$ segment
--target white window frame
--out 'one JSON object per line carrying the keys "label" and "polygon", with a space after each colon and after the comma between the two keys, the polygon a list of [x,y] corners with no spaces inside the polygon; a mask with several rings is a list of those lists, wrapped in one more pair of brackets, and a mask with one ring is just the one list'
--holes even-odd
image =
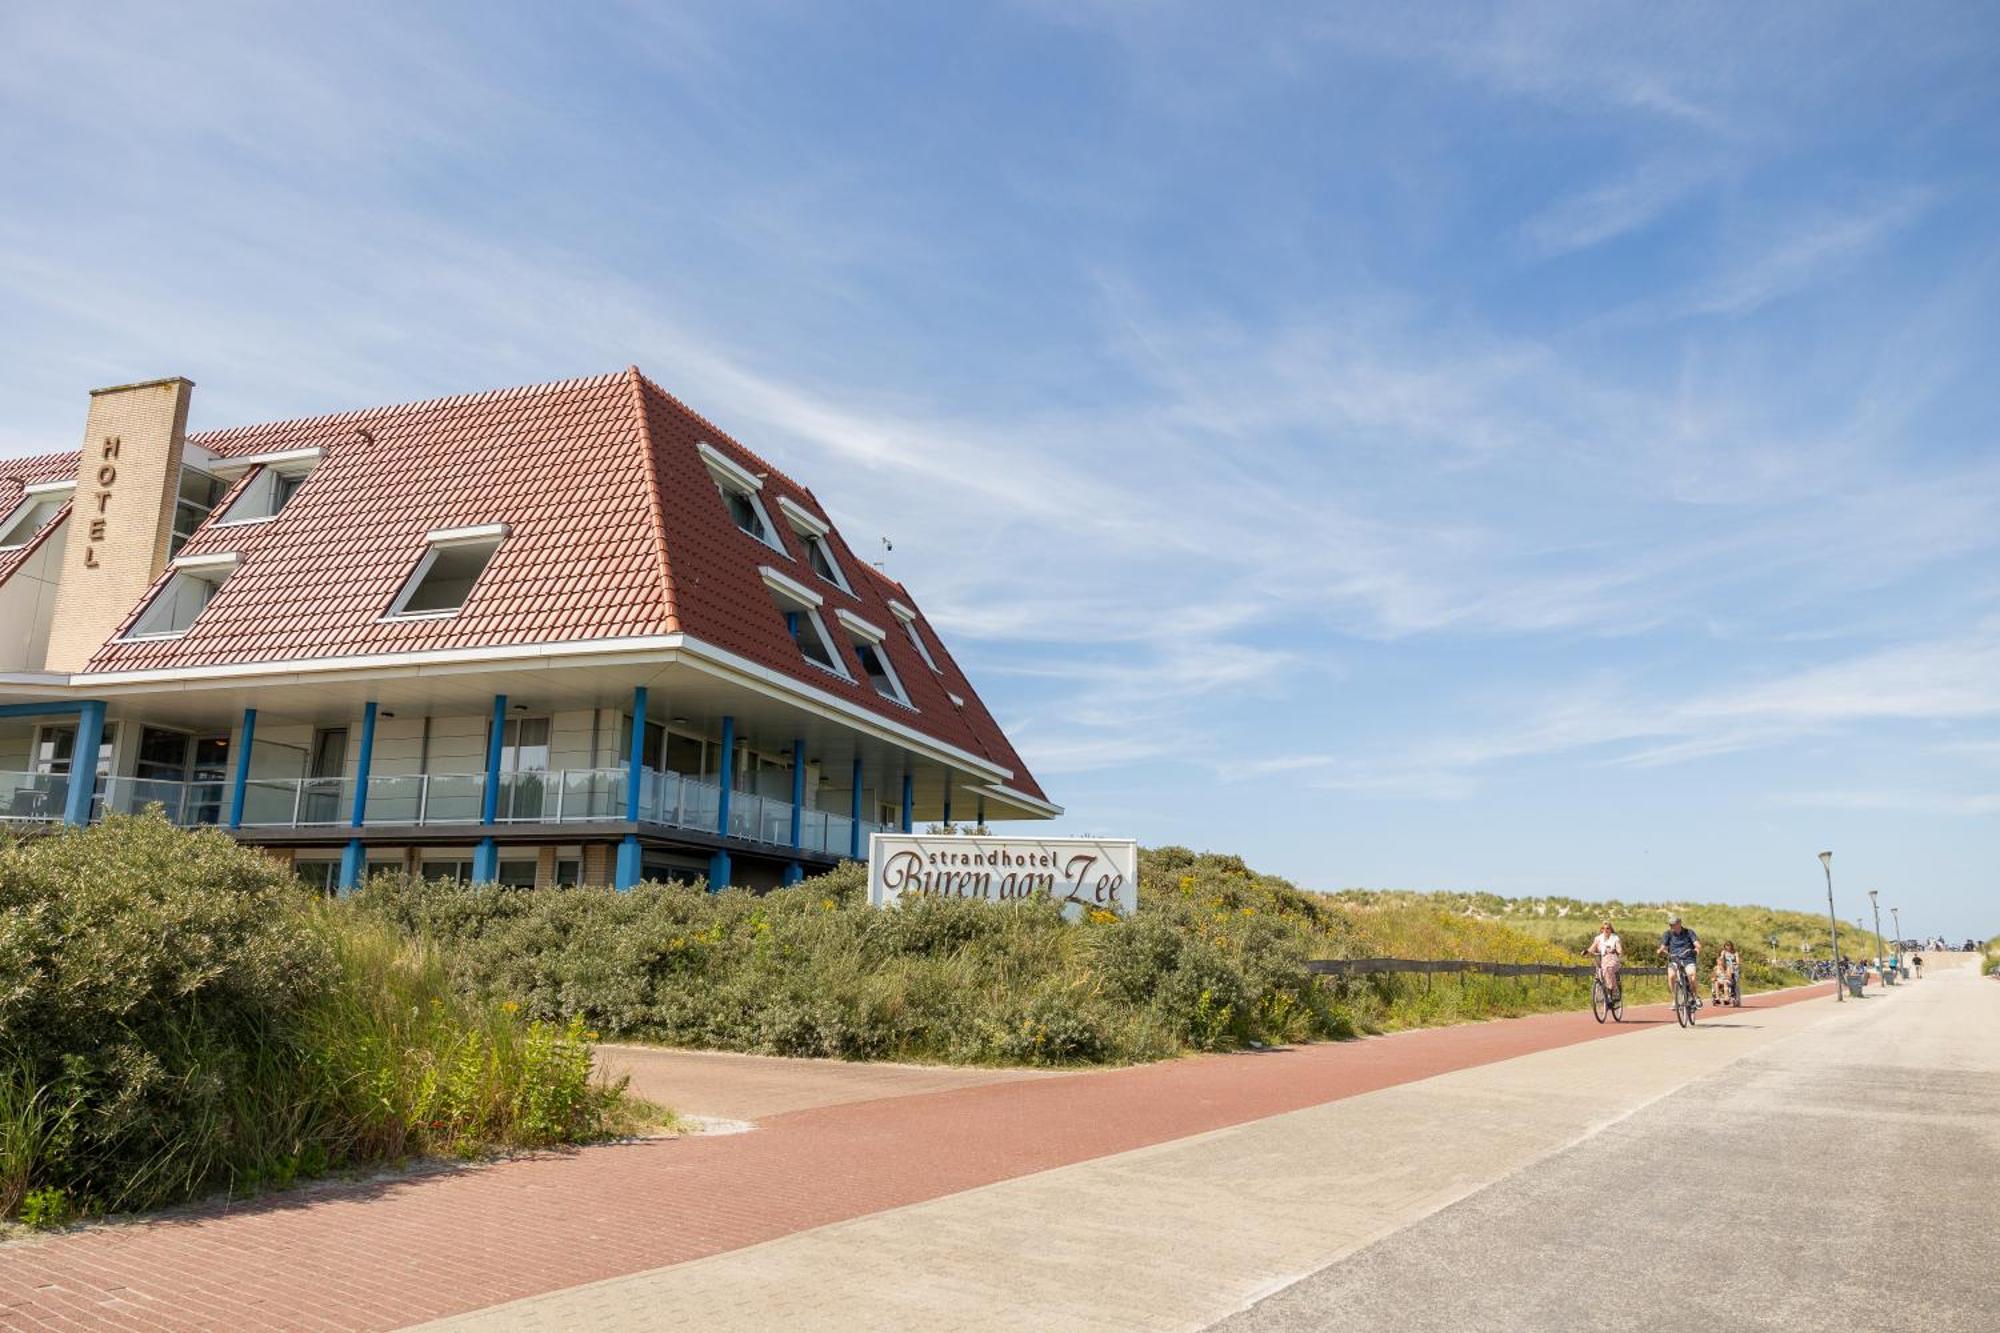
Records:
{"label": "white window frame", "polygon": [[[227,478],[237,478],[254,468],[262,470],[211,524],[216,527],[231,527],[270,522],[279,516],[277,511],[269,510],[270,498],[280,478],[296,479],[302,483],[321,460],[324,451],[315,447],[213,460],[208,469],[212,474]],[[238,513],[255,505],[264,505],[267,512],[236,517]]]}
{"label": "white window frame", "polygon": [[[427,550],[380,621],[416,621],[449,619],[460,615],[511,531],[505,522],[433,530],[425,535]],[[442,550],[455,547],[489,545],[493,547],[486,564],[467,592],[466,598],[456,607],[434,610],[410,612],[403,609],[422,585]]]}
{"label": "white window frame", "polygon": [[807,551],[807,567],[811,568],[811,554],[816,547],[832,572],[830,577],[819,575],[817,570],[812,571],[852,597],[853,589],[828,539],[832,529],[830,523],[790,498],[782,495],[777,498],[779,510]]}
{"label": "white window frame", "polygon": [[[76,484],[73,480],[25,486],[19,501],[0,517],[0,534],[7,534],[23,518],[28,507],[62,495],[73,495]],[[20,539],[0,544],[0,551],[14,551],[26,546],[38,536],[60,510],[61,506],[59,501],[44,519],[30,530],[18,534]]]}
{"label": "white window frame", "polygon": [[[240,565],[240,553],[229,552],[177,557],[168,563],[168,574],[132,621],[133,628],[121,638],[120,642],[149,642],[178,639],[189,633],[228,579]],[[144,631],[138,628],[177,581],[184,578],[208,583],[212,588],[201,609],[185,628],[166,631]]]}
{"label": "white window frame", "polygon": [[[697,441],[697,450],[719,489],[726,492],[733,491],[746,501],[758,519],[762,533],[745,533],[790,559],[790,553],[785,547],[761,499],[764,480],[721,452],[705,441]],[[732,519],[731,526],[740,528]]]}
{"label": "white window frame", "polygon": [[886,649],[886,631],[844,608],[835,611],[835,617],[854,639],[865,643],[873,649],[890,684],[891,692],[885,692],[871,680],[869,682],[879,696],[916,711]]}
{"label": "white window frame", "polygon": [[918,628],[918,616],[914,609],[895,599],[890,599],[887,604],[901,625],[927,667],[935,673],[942,674],[939,666]]}
{"label": "white window frame", "polygon": [[823,595],[781,571],[769,566],[761,566],[759,572],[767,586],[776,594],[800,603],[797,608],[777,607],[781,614],[800,614],[808,631],[814,633],[827,655],[837,666],[830,667],[801,652],[802,658],[810,665],[851,682],[856,679],[847,668],[845,659],[820,614],[824,601]]}

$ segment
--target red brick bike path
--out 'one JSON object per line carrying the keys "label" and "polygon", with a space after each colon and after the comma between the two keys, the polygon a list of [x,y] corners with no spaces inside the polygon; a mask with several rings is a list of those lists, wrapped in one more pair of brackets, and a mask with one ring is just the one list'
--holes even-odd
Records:
{"label": "red brick bike path", "polygon": [[[1462,1069],[1673,1021],[1663,1005],[1634,1010],[1627,1025],[1600,1025],[1587,1013],[1557,1013],[1270,1052],[1219,1056],[823,1107],[775,1116],[750,1133],[609,1145],[452,1172],[333,1187],[0,1246],[0,1329],[390,1329],[568,1287],[696,1259],[851,1218]],[[1831,993],[1825,984],[1749,998],[1746,1009],[1776,1006]]]}

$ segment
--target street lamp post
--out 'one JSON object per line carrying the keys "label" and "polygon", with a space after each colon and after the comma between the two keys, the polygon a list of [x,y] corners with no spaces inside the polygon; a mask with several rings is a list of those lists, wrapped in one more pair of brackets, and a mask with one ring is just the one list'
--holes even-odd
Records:
{"label": "street lamp post", "polygon": [[1873,912],[1878,945],[1877,965],[1885,988],[1890,982],[1888,971],[1888,956],[1880,930],[1878,890],[1869,890],[1868,894]]}
{"label": "street lamp post", "polygon": [[1900,954],[1902,946],[1902,938],[1900,930],[1899,909],[1892,907],[1892,928],[1898,941]]}
{"label": "street lamp post", "polygon": [[1819,858],[1825,871],[1827,884],[1832,958],[1836,979],[1836,1002],[1844,1001],[1843,986],[1844,979],[1841,975],[1839,967],[1838,922],[1835,910],[1831,877],[1831,862],[1834,854],[1830,850],[1819,853]]}

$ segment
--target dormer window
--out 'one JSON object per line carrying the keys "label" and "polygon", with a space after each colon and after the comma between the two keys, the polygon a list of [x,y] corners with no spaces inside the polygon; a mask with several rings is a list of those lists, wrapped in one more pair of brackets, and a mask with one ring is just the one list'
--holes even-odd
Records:
{"label": "dormer window", "polygon": [[234,553],[175,558],[169,566],[169,576],[135,621],[125,637],[129,639],[175,638],[187,633],[213,597],[238,566],[239,556]]}
{"label": "dormer window", "polygon": [[832,552],[828,537],[832,528],[828,522],[788,497],[780,496],[778,502],[779,510],[806,550],[808,565],[817,576],[851,595],[852,590]]}
{"label": "dormer window", "polygon": [[215,475],[184,464],[180,471],[169,552],[170,556],[177,553],[192,535],[207,519],[227,488],[226,483]]}
{"label": "dormer window", "polygon": [[737,527],[775,550],[785,552],[760,498],[763,480],[705,442],[699,442],[697,448],[717,487],[728,513]]}
{"label": "dormer window", "polygon": [[64,482],[27,487],[20,502],[0,518],[0,551],[26,545],[46,526],[69,500],[74,491],[74,482]]}
{"label": "dormer window", "polygon": [[219,460],[214,469],[226,475],[255,466],[257,473],[217,521],[218,525],[259,522],[275,518],[302,485],[307,475],[320,460],[322,452],[318,447]]}
{"label": "dormer window", "polygon": [[478,526],[435,530],[425,536],[428,547],[386,616],[391,619],[443,619],[458,614],[509,532],[505,523]]}
{"label": "dormer window", "polygon": [[918,627],[916,611],[899,601],[891,600],[888,604],[921,658],[933,672],[941,672],[939,667]]}
{"label": "dormer window", "polygon": [[877,692],[883,697],[907,707],[912,706],[884,647],[885,630],[843,609],[836,612],[837,617],[849,635],[851,645],[864,673]]}
{"label": "dormer window", "polygon": [[760,571],[778,609],[784,618],[788,633],[806,660],[845,679],[853,678],[838,654],[821,614],[823,596],[772,567],[765,566]]}

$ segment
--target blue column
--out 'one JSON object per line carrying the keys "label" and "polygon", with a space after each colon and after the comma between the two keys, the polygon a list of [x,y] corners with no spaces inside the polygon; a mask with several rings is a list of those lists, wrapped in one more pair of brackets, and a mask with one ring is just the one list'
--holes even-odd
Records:
{"label": "blue column", "polygon": [[[734,769],[735,727],[733,716],[725,715],[722,720],[720,779],[717,833],[726,838],[730,830],[730,811]],[[719,849],[712,855],[708,879],[710,892],[729,887],[732,870],[730,854],[726,849]]]}
{"label": "blue column", "polygon": [[863,775],[863,762],[858,753],[852,763],[852,778],[850,844],[850,858],[859,861],[862,857],[862,825],[863,803],[862,789]]}
{"label": "blue column", "polygon": [[[801,849],[803,844],[803,817],[805,794],[805,741],[795,738],[793,746],[791,845],[795,851]],[[803,876],[803,864],[796,859],[787,865],[782,882],[789,884],[798,882]]]}
{"label": "blue column", "polygon": [[240,828],[243,816],[255,729],[256,708],[245,708],[243,718],[240,743],[232,785],[228,822],[228,827],[233,830]]}
{"label": "blue column", "polygon": [[106,706],[103,701],[83,701],[79,707],[79,721],[72,759],[65,805],[64,823],[79,827],[89,822],[94,796],[97,760],[102,740]]}
{"label": "blue column", "polygon": [[901,831],[906,834],[912,832],[913,822],[913,776],[906,773],[902,782],[901,805]]}
{"label": "blue column", "polygon": [[[365,704],[358,755],[350,826],[358,832],[364,825],[372,759],[372,750],[377,713],[377,702],[370,701]],[[364,846],[361,837],[351,837],[343,853],[339,885],[341,891],[352,891],[359,883],[365,864]]]}
{"label": "blue column", "polygon": [[[508,698],[504,695],[495,695],[487,753],[487,759],[482,804],[481,825],[489,828],[497,822],[501,762]],[[473,877],[475,882],[492,882],[497,880],[497,840],[489,833],[480,839],[474,850]]]}
{"label": "blue column", "polygon": [[[627,759],[626,821],[636,825],[640,814],[645,757],[645,740],[648,704],[647,687],[638,686],[634,689],[632,709],[632,729]],[[643,875],[642,852],[636,833],[630,833],[622,840],[618,848],[614,878],[615,887],[621,891],[628,891],[639,883]]]}

